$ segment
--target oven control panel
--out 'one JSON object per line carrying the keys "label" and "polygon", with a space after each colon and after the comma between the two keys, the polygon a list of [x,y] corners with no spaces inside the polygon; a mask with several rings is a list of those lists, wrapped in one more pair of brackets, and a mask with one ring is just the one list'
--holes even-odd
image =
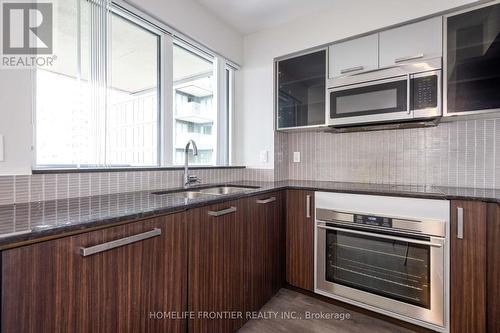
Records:
{"label": "oven control panel", "polygon": [[354,223],[372,226],[376,226],[383,227],[392,228],[392,218],[388,217],[384,217],[372,215],[368,215],[354,214]]}

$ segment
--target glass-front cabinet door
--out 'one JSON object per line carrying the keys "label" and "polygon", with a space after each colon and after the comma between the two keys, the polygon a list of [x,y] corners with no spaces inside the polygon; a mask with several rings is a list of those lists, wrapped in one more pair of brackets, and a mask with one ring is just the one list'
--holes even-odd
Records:
{"label": "glass-front cabinet door", "polygon": [[500,111],[500,3],[456,15],[447,18],[447,39],[446,44],[447,54],[446,58],[447,84],[447,113],[461,114],[485,111]]}
{"label": "glass-front cabinet door", "polygon": [[277,88],[276,97],[277,129],[284,129],[311,126],[324,125],[326,121],[325,107],[326,93],[326,70],[327,52],[325,48],[321,50],[292,58],[281,60],[276,63],[276,80]]}

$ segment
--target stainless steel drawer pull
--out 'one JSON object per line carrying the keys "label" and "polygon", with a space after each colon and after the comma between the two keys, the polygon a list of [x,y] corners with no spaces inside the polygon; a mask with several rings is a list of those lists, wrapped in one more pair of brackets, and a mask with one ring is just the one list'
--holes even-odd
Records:
{"label": "stainless steel drawer pull", "polygon": [[80,248],[80,254],[85,257],[119,247],[131,244],[136,242],[155,237],[161,235],[161,229],[156,228],[152,230],[147,232],[146,232],[127,237],[108,242],[86,248]]}
{"label": "stainless steel drawer pull", "polygon": [[310,195],[306,195],[306,218],[310,218],[311,216],[311,197]]}
{"label": "stainless steel drawer pull", "polygon": [[458,207],[457,210],[457,238],[459,239],[463,239],[463,221],[464,223],[463,214],[463,209],[462,207]]}
{"label": "stainless steel drawer pull", "polygon": [[259,204],[265,204],[276,201],[276,197],[270,197],[266,199],[258,199],[255,201]]}
{"label": "stainless steel drawer pull", "polygon": [[424,54],[419,54],[417,55],[409,56],[397,58],[395,59],[395,63],[399,63],[412,60],[419,59],[424,57]]}
{"label": "stainless steel drawer pull", "polygon": [[355,66],[357,67],[346,68],[341,70],[340,73],[342,74],[351,73],[349,72],[359,71],[364,69],[364,66]]}
{"label": "stainless steel drawer pull", "polygon": [[208,211],[208,215],[212,216],[217,217],[232,213],[237,211],[237,208],[233,206],[219,211]]}

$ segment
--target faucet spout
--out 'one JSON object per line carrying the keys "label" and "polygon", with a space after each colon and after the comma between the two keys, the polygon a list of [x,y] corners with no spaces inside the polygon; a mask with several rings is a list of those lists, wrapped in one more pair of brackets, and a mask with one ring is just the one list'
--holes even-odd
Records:
{"label": "faucet spout", "polygon": [[189,147],[192,146],[193,151],[193,155],[196,156],[198,155],[198,151],[197,146],[194,140],[189,140],[186,145],[184,153],[185,153],[184,175],[184,188],[186,188],[192,183],[198,182],[200,180],[195,176],[190,176],[189,173],[189,158],[188,160]]}
{"label": "faucet spout", "polygon": [[190,144],[193,148],[193,155],[196,156],[198,155],[198,151],[197,146],[195,141],[191,139],[191,140],[188,141],[185,148],[185,153],[187,157],[187,155],[189,150]]}

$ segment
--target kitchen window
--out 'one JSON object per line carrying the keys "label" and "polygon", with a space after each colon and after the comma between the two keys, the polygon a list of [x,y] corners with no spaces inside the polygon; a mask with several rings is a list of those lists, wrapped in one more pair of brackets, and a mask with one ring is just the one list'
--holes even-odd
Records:
{"label": "kitchen window", "polygon": [[198,151],[198,156],[189,155],[190,164],[212,165],[216,163],[217,137],[215,129],[217,125],[216,93],[217,85],[216,68],[213,57],[201,53],[177,43],[173,47],[173,102],[175,128],[174,135],[174,164],[184,164],[184,149],[187,142],[192,139],[197,143]]}
{"label": "kitchen window", "polygon": [[184,147],[189,139],[196,140],[200,155],[190,157],[192,163],[200,165],[229,165],[229,142],[225,139],[229,133],[228,104],[219,102],[228,98],[228,77],[218,73],[226,70],[226,60],[176,37],[134,9],[125,9],[105,0],[54,1],[54,9],[58,18],[54,31],[56,63],[52,68],[37,68],[35,78],[35,169],[80,168],[158,167],[182,164],[184,160]]}

